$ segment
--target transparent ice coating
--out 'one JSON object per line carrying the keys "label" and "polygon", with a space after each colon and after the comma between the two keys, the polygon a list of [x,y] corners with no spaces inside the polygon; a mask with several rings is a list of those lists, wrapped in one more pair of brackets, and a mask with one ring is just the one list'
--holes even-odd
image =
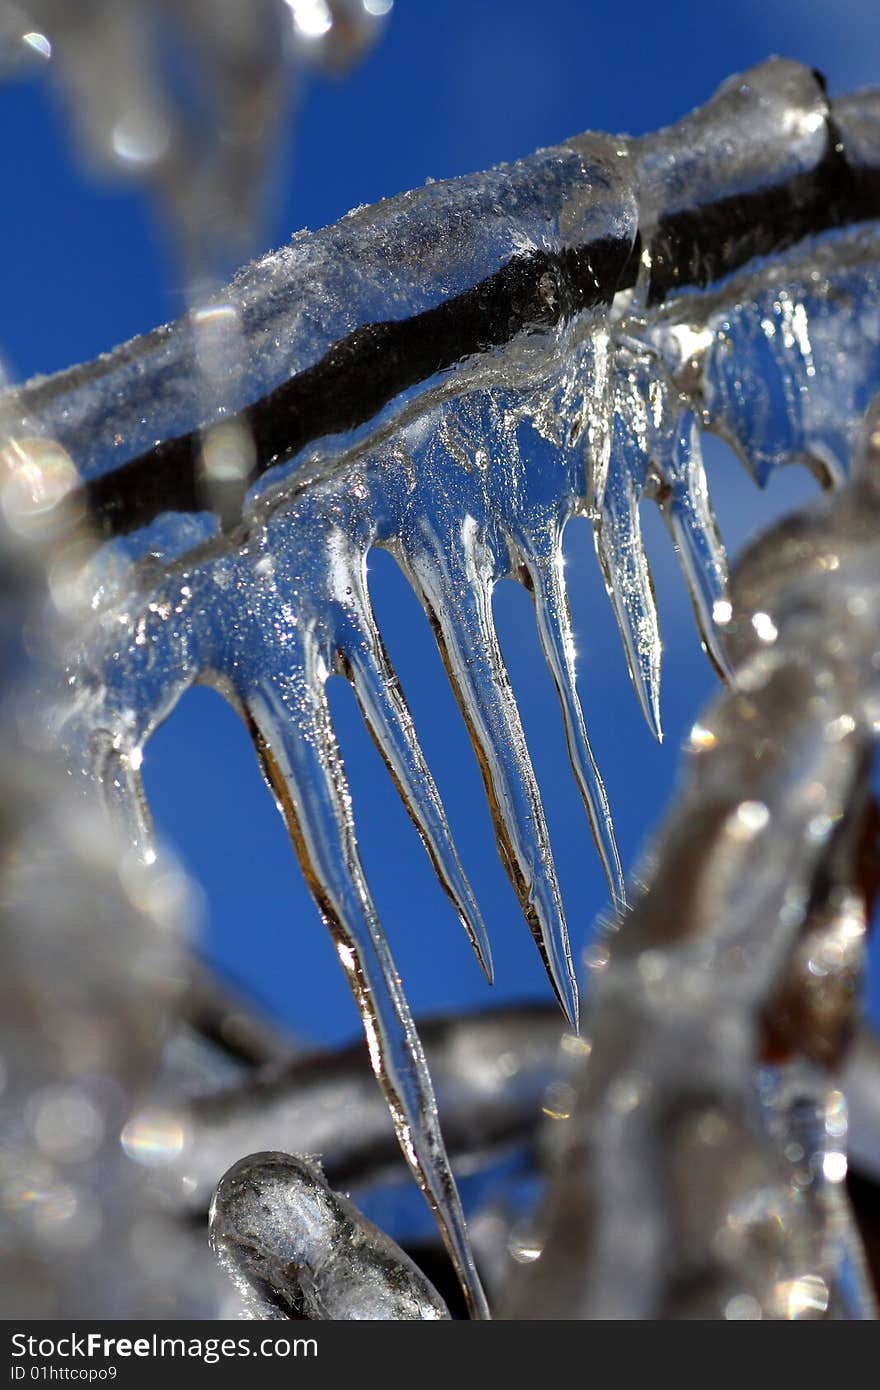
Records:
{"label": "transparent ice coating", "polygon": [[867,416],[854,478],[835,495],[781,523],[748,551],[734,572],[725,641],[733,681],[692,730],[685,785],[645,868],[645,889],[628,916],[616,920],[590,962],[590,1053],[574,1083],[570,1122],[534,1238],[539,1259],[509,1282],[506,1312],[524,1317],[870,1317],[874,1304],[844,1192],[848,1114],[834,1071],[853,1027],[872,891],[870,845],[877,835],[868,779],[880,712],[876,629],[880,503],[880,407]]}
{"label": "transparent ice coating", "polygon": [[209,1239],[222,1265],[239,1287],[252,1290],[260,1304],[253,1315],[265,1318],[274,1306],[286,1315],[325,1320],[448,1320],[449,1314],[437,1291],[405,1253],[361,1214],[346,1197],[331,1191],[315,1161],[270,1151],[242,1158],[225,1174],[211,1203]]}
{"label": "transparent ice coating", "polygon": [[[215,310],[241,323],[246,359],[231,372],[222,407],[206,408],[190,324],[171,325],[86,366],[29,385],[5,402],[10,432],[29,461],[49,438],[85,482],[68,500],[86,509],[101,542],[86,561],[75,550],[56,567],[58,601],[88,616],[69,654],[66,698],[55,712],[58,731],[85,786],[113,803],[144,856],[153,855],[138,774],[144,742],[195,680],[212,682],[242,714],[364,1018],[372,1064],[384,1087],[404,1150],[441,1223],[476,1310],[484,1309],[443,1144],[425,1061],[358,856],[354,814],[324,689],[331,672],[345,675],[487,973],[490,947],[405,701],[370,610],[365,558],[374,544],[389,549],[411,582],[430,620],[478,757],[503,861],[564,1009],[576,1019],[577,991],[542,802],[492,619],[492,587],[510,575],[532,592],[541,643],[558,690],[571,759],[615,901],[625,896],[609,809],[580,708],[561,556],[564,527],[574,514],[588,515],[635,685],[650,726],[659,734],[660,633],[638,515],[644,496],[659,503],[677,545],[705,644],[722,670],[730,663],[713,619],[726,605],[726,567],[699,450],[701,427],[730,438],[761,482],[780,464],[803,457],[832,481],[844,475],[858,421],[878,384],[876,97],[831,106],[815,74],[775,61],[728,85],[700,116],[641,141],[586,135],[507,167],[428,187],[358,212],[243,270]],[[224,448],[248,450],[251,489],[241,521],[212,512],[200,433],[208,425],[227,431]]]}
{"label": "transparent ice coating", "polygon": [[[242,377],[230,379],[222,416],[258,402],[292,379],[303,377],[299,394],[292,395],[270,459],[294,456],[296,463],[344,457],[348,448],[417,396],[451,376],[453,392],[462,388],[461,376],[509,381],[512,373],[530,384],[535,371],[545,376],[557,342],[560,360],[567,352],[567,324],[548,337],[539,330],[558,324],[569,300],[584,297],[580,282],[590,270],[568,262],[561,252],[607,238],[621,242],[623,258],[635,233],[636,210],[625,155],[609,137],[595,135],[470,178],[439,182],[352,212],[331,228],[296,234],[287,246],[240,271],[216,313],[233,313],[240,319],[247,352]],[[193,362],[192,324],[183,320],[159,329],[92,363],[29,385],[25,402],[53,436],[73,453],[82,476],[91,480],[208,422]],[[427,344],[413,330],[402,346],[418,358],[407,367],[415,382],[406,384],[407,364],[394,361],[386,349],[403,350],[387,330],[435,311]],[[321,399],[325,379],[335,393],[363,396],[366,401]],[[491,278],[498,272],[507,295],[495,310]],[[326,370],[311,380],[303,375],[320,367]],[[500,352],[513,337],[516,350]],[[368,361],[373,380],[362,378]],[[461,342],[463,362],[454,355]]]}

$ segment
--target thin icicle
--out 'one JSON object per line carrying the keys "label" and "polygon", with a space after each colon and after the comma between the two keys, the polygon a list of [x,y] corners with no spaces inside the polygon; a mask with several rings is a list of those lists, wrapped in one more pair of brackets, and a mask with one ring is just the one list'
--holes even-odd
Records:
{"label": "thin icicle", "polygon": [[664,462],[658,500],[675,545],[691,599],[702,642],[719,672],[728,675],[729,667],[716,627],[715,605],[726,596],[728,576],[725,550],[720,538],[711,502],[704,468],[699,434],[693,412],[687,409],[682,414],[676,431],[673,449]]}
{"label": "thin icicle", "polygon": [[552,541],[549,555],[524,560],[529,576],[541,644],[560,699],[570,760],[588,815],[593,835],[614,900],[621,906],[625,905],[626,897],[624,877],[606,791],[587,734],[576,682],[574,641],[563,574],[562,537],[558,533]]}
{"label": "thin icicle", "polygon": [[288,651],[288,676],[268,680],[243,695],[264,772],[287,823],[307,881],[324,920],[332,935],[363,1020],[372,1067],[385,1092],[401,1145],[415,1177],[436,1214],[444,1239],[475,1316],[487,1316],[485,1300],[467,1239],[463,1214],[439,1127],[436,1103],[424,1056],[392,957],[370,896],[357,849],[348,788],[333,730],[324,687],[326,669],[312,639],[305,637],[297,670],[295,653]]}
{"label": "thin icicle", "polygon": [[400,794],[405,807],[418,830],[439,879],[457,911],[489,983],[493,978],[491,948],[483,919],[455,848],[442,802],[418,740],[412,716],[377,627],[367,589],[365,555],[352,555],[341,535],[336,557],[343,589],[348,592],[350,608],[344,636],[339,635],[342,670],[351,683],[362,714]]}
{"label": "thin icicle", "polygon": [[221,1264],[238,1288],[248,1292],[254,1318],[286,1317],[313,1320],[448,1320],[448,1310],[434,1287],[398,1245],[367,1219],[348,1198],[331,1190],[315,1160],[276,1152],[261,1152],[240,1159],[222,1176],[210,1209],[210,1242]]}
{"label": "thin icicle", "polygon": [[565,920],[545,816],[512,688],[497,639],[491,608],[493,568],[472,518],[464,519],[457,554],[448,553],[438,536],[426,548],[409,550],[406,556],[408,570],[430,619],[479,762],[493,816],[499,852],[533,934],[552,983],[569,1020],[577,1026],[578,999]]}

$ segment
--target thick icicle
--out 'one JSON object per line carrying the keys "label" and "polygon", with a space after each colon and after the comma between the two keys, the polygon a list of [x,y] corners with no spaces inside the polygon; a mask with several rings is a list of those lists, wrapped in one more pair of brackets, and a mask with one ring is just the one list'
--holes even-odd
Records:
{"label": "thick icicle", "polygon": [[348,789],[331,722],[323,684],[327,669],[308,634],[299,653],[302,665],[286,678],[274,678],[242,694],[265,772],[286,821],[308,883],[325,922],[331,932],[362,1017],[373,1069],[385,1092],[404,1153],[437,1218],[475,1316],[487,1316],[485,1301],[468,1243],[462,1211],[439,1128],[436,1104],[424,1056],[391,955],[368,890],[357,850]]}
{"label": "thick icicle", "polygon": [[[253,0],[246,5],[197,0],[158,6],[151,0],[93,0],[72,6],[52,0],[0,0],[0,25],[7,63],[14,48],[47,59],[47,70],[70,108],[85,163],[105,173],[143,181],[159,198],[162,213],[177,238],[179,256],[189,276],[215,267],[220,251],[244,257],[253,246],[265,199],[267,170],[291,93],[297,89],[303,67],[343,72],[371,45],[383,24],[382,7],[357,0],[328,0],[320,5],[320,35],[308,8],[278,0]],[[188,66],[182,83],[181,56]]]}
{"label": "thick icicle", "polygon": [[240,1159],[222,1178],[210,1208],[210,1239],[217,1256],[237,1287],[252,1293],[259,1302],[255,1317],[285,1316],[313,1320],[447,1320],[450,1314],[436,1290],[403,1251],[387,1236],[362,1215],[347,1198],[331,1190],[314,1160],[275,1152],[263,1152]]}

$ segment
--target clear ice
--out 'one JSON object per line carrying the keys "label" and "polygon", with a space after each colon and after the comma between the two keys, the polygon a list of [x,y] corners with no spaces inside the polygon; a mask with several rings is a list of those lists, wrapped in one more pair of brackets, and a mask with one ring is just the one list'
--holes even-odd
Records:
{"label": "clear ice", "polygon": [[626,897],[608,801],[580,709],[562,558],[563,531],[572,516],[587,516],[638,698],[651,730],[660,737],[660,633],[638,508],[646,496],[659,504],[680,558],[705,646],[722,672],[730,665],[716,622],[728,604],[726,567],[699,447],[704,428],[731,442],[760,484],[781,464],[805,460],[829,484],[845,478],[858,425],[880,381],[877,236],[880,103],[871,93],[831,104],[814,72],[777,59],[727,84],[710,104],[667,131],[637,140],[588,134],[490,172],[428,186],[350,215],[248,266],[195,313],[83,367],[30,383],[2,402],[14,469],[39,472],[51,458],[70,514],[83,522],[49,577],[58,603],[81,624],[66,656],[66,692],[54,702],[55,729],[85,792],[113,804],[143,858],[155,855],[139,775],[144,743],[194,682],[212,683],[241,713],[361,1012],[373,1067],[384,1089],[404,1153],[438,1218],[477,1315],[486,1311],[440,1129],[428,1068],[358,855],[356,820],[325,694],[329,675],[345,676],[484,969],[491,976],[491,948],[411,716],[371,609],[365,569],[371,547],[389,549],[413,587],[431,624],[481,768],[500,855],[561,1005],[575,1025],[579,996],[542,802],[492,617],[493,586],[511,576],[530,590],[542,647],[559,695],[571,762],[616,905]]}
{"label": "clear ice", "polygon": [[877,826],[869,776],[880,710],[876,627],[880,501],[880,401],[869,412],[850,483],[772,528],[744,554],[734,570],[724,639],[733,679],[694,726],[681,792],[644,868],[645,888],[628,916],[613,923],[594,959],[590,989],[591,1054],[571,1079],[570,1115],[532,1238],[540,1261],[514,1272],[506,1293],[506,1316],[543,1318],[873,1318],[877,1307],[846,1193],[848,1117],[839,1068],[859,1011],[859,985],[874,884]]}
{"label": "clear ice", "polygon": [[317,1162],[277,1152],[263,1152],[242,1158],[223,1176],[210,1207],[210,1241],[222,1265],[256,1305],[254,1316],[291,1316],[319,1320],[448,1320],[449,1314],[436,1290],[406,1254],[361,1214],[346,1197],[331,1191]]}

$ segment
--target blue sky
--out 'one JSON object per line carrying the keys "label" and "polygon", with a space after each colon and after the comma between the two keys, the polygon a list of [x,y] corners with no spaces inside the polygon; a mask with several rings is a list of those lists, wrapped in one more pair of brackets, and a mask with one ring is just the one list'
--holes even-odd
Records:
{"label": "blue sky", "polygon": [[[514,157],[586,128],[641,132],[669,122],[704,100],[726,76],[776,52],[822,68],[833,92],[880,81],[880,18],[875,1],[782,0],[612,5],[572,0],[398,0],[382,41],[346,81],[311,81],[287,132],[265,246],[276,246],[300,226],[321,226],[356,204]],[[262,786],[244,729],[216,695],[199,690],[189,696],[147,749],[144,777],[159,829],[203,888],[204,949],[224,970],[305,1035],[327,1041],[351,1035],[358,1025],[338,963],[310,902],[272,802]],[[44,85],[33,82],[0,90],[0,178],[8,196],[1,232],[2,350],[12,374],[23,377],[83,360],[179,312],[179,277],[144,199],[132,190],[86,183],[73,158],[64,114]],[[581,689],[595,750],[604,771],[627,867],[670,797],[681,740],[715,683],[696,641],[683,585],[659,519],[650,515],[646,524],[665,634],[664,747],[654,745],[637,709],[585,526],[570,529],[567,569],[581,660]],[[531,941],[497,860],[476,767],[418,606],[386,556],[370,559],[374,600],[493,939],[498,977],[494,999],[545,997],[548,990]],[[344,688],[335,681],[332,700],[353,789],[366,867],[416,1014],[489,1003],[491,995]],[[500,632],[546,802],[573,941],[580,948],[605,900],[603,882],[568,767],[556,702],[538,650],[526,594],[504,584],[496,603]],[[710,447],[707,461],[723,532],[733,552],[756,525],[810,493],[813,485],[793,471],[760,496],[728,453]]]}

